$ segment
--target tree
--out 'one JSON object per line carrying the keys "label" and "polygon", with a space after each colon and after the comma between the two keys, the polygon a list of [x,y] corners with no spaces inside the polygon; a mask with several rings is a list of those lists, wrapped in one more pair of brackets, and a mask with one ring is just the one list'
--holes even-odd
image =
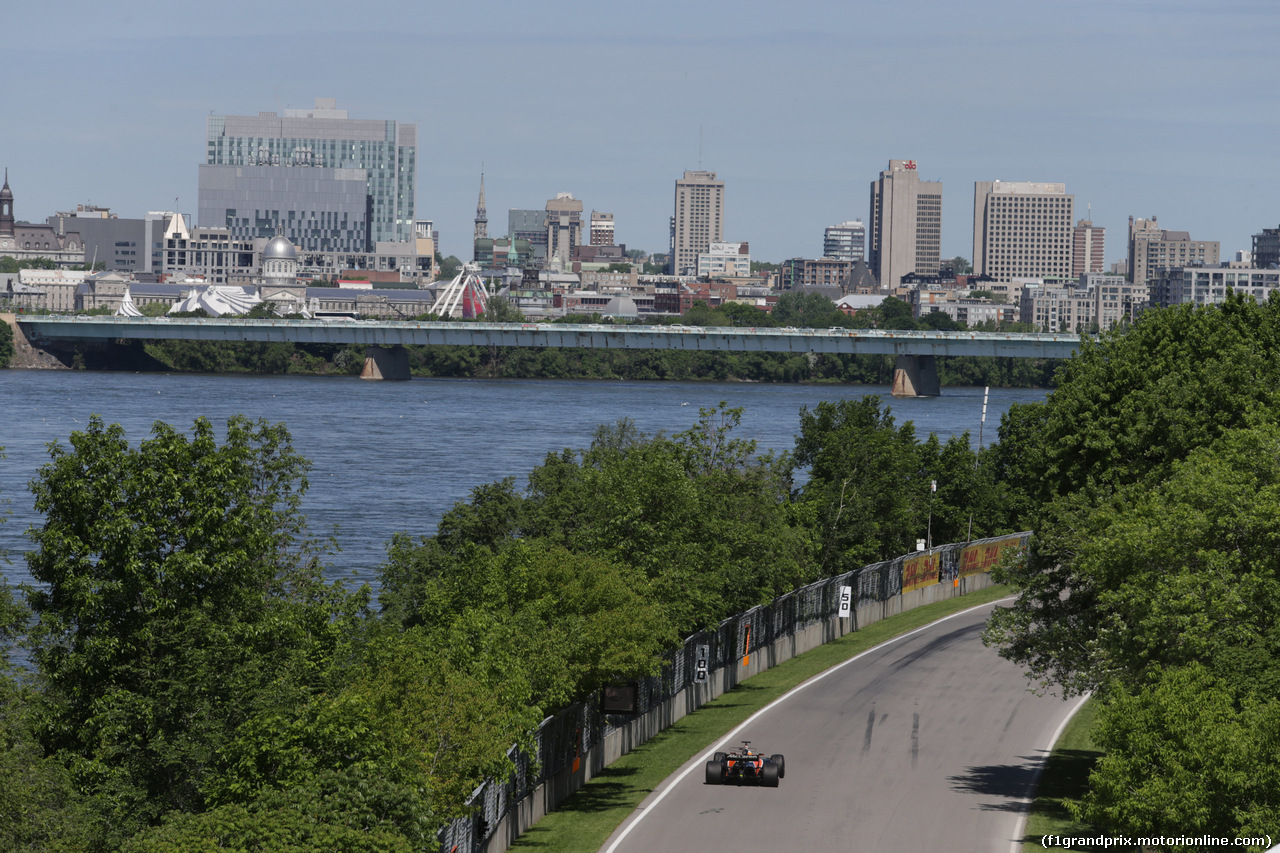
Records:
{"label": "tree", "polygon": [[190,439],[161,422],[136,449],[130,448],[120,427],[93,416],[86,431],[71,433],[70,448],[55,444],[31,487],[46,522],[30,533],[37,549],[27,556],[32,576],[44,586],[30,595],[38,621],[32,633],[33,655],[46,685],[47,709],[38,729],[45,748],[64,757],[80,786],[95,794],[110,830],[124,838],[170,809],[194,811],[204,807],[203,787],[223,746],[240,723],[264,707],[288,703],[316,688],[347,642],[368,591],[353,596],[319,581],[316,547],[303,538],[304,523],[298,508],[305,486],[306,461],[295,453],[285,427],[232,417],[220,446],[207,419],[196,420]]}
{"label": "tree", "polygon": [[12,327],[8,323],[0,322],[0,369],[8,367],[10,361],[15,351],[14,346],[14,335]]}
{"label": "tree", "polygon": [[1039,505],[1092,484],[1109,490],[1129,482],[1155,483],[1164,478],[1172,462],[1185,458],[1192,449],[1210,444],[1225,431],[1247,424],[1276,419],[1280,408],[1280,293],[1260,305],[1250,297],[1231,293],[1223,305],[1204,308],[1183,307],[1148,311],[1129,329],[1109,331],[1096,342],[1084,338],[1075,357],[1063,363],[1057,390],[1047,401],[1042,433],[1035,439],[1042,449],[1033,451],[1043,465],[1019,486]]}
{"label": "tree", "polygon": [[916,321],[913,319],[910,305],[903,301],[894,297],[886,297],[877,308],[879,319],[878,328],[889,330],[909,330],[918,328]]}
{"label": "tree", "polygon": [[436,276],[437,280],[451,280],[456,277],[462,266],[462,262],[455,256],[451,255],[446,258],[442,258],[438,250],[435,257],[437,272]]}
{"label": "tree", "polygon": [[808,468],[809,477],[796,496],[815,518],[823,576],[831,576],[909,551],[917,538],[925,538],[927,522],[917,509],[921,497],[928,495],[930,478],[922,469],[913,423],[897,427],[888,407],[882,410],[878,396],[868,395],[859,400],[819,403],[815,409],[802,408],[795,454],[796,465]]}
{"label": "tree", "polygon": [[598,429],[590,449],[552,454],[530,473],[527,493],[519,495],[509,480],[474,491],[470,503],[460,503],[442,519],[439,533],[418,546],[398,537],[383,582],[383,601],[390,615],[406,624],[426,623],[424,603],[429,600],[434,579],[458,570],[484,577],[483,561],[522,542],[562,548],[577,559],[591,558],[612,566],[618,575],[642,577],[659,612],[654,625],[681,635],[715,624],[729,614],[765,602],[813,578],[811,535],[787,501],[790,484],[790,459],[755,455],[755,444],[731,438],[742,412],[723,406],[701,412],[697,426],[673,438],[642,435],[628,420]]}
{"label": "tree", "polygon": [[[1101,710],[1093,739],[1107,751],[1091,771],[1089,791],[1082,801],[1068,804],[1077,819],[1120,833],[1193,837],[1208,835],[1260,837],[1273,833],[1280,818],[1280,774],[1274,758],[1280,748],[1280,702],[1273,697],[1243,698],[1201,664],[1161,670],[1152,684],[1139,691],[1119,690]],[[1199,850],[1199,845],[1173,846],[1175,850]]]}
{"label": "tree", "polygon": [[1240,692],[1274,696],[1280,688],[1280,570],[1280,540],[1272,520],[1280,513],[1280,426],[1270,425],[1225,434],[1215,445],[1194,450],[1185,461],[1174,463],[1167,479],[1151,488],[1141,482],[1091,503],[1087,491],[1061,501],[1038,529],[1029,559],[998,572],[1022,590],[1015,606],[994,613],[985,638],[1043,683],[1061,685],[1067,692],[1102,688],[1113,682],[1137,689],[1147,682],[1152,668],[1201,664]]}
{"label": "tree", "polygon": [[956,256],[943,262],[943,266],[949,266],[954,274],[959,275],[967,274],[973,271],[972,265],[968,259],[962,256]]}

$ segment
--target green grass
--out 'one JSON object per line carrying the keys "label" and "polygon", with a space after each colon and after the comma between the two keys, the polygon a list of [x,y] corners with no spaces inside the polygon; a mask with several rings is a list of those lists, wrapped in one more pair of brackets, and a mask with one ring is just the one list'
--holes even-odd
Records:
{"label": "green grass", "polygon": [[612,833],[658,785],[687,762],[765,706],[808,679],[872,647],[948,615],[1010,595],[1007,587],[996,587],[917,608],[870,625],[752,677],[686,717],[613,763],[518,839],[511,849],[554,851],[558,853],[596,853]]}
{"label": "green grass", "polygon": [[[1091,735],[1100,705],[1096,699],[1089,699],[1074,716],[1055,745],[1040,780],[1037,796],[1030,808],[1023,845],[1023,851],[1042,850],[1040,839],[1047,834],[1069,837],[1091,837],[1099,834],[1095,828],[1075,822],[1064,805],[1066,799],[1079,799],[1086,792],[1089,774],[1094,764],[1103,754],[1093,741]],[[1070,847],[1058,849],[1071,850],[1094,849]]]}

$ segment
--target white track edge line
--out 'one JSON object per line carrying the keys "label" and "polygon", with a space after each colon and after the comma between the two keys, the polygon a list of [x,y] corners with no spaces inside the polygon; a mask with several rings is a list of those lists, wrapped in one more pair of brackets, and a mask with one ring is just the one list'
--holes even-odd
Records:
{"label": "white track edge line", "polygon": [[[714,744],[702,760],[708,760],[718,748],[734,738],[739,732],[764,714],[802,690],[861,658],[886,646],[925,631],[941,623],[991,605],[1016,599],[1016,595],[973,606],[933,621],[923,626],[880,643],[812,677],[756,712]],[[613,853],[630,832],[656,806],[690,773],[699,767],[699,762],[695,760],[690,766],[673,779],[644,810],[637,806],[622,832],[602,853]]]}
{"label": "white track edge line", "polygon": [[1035,770],[1028,788],[1026,807],[1022,811],[1017,824],[1014,838],[1012,842],[1011,853],[1022,853],[1024,846],[1024,839],[1026,824],[1029,818],[1030,808],[1034,802],[1040,778],[1052,754],[1053,750],[1065,729],[1070,722],[1092,695],[1091,691],[1083,695],[1058,726],[1049,739],[1048,749],[1044,751]]}

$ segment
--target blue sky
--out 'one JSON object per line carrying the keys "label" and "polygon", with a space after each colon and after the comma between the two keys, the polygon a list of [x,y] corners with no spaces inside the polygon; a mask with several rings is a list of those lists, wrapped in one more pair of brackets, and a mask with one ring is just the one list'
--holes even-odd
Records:
{"label": "blue sky", "polygon": [[697,2],[331,2],[71,2],[15,5],[4,13],[5,86],[0,87],[0,166],[8,166],[17,218],[40,222],[55,211],[90,202],[131,218],[157,208],[195,212],[197,165],[202,162],[206,117],[312,106],[317,96],[331,97],[354,118],[396,119],[419,124],[418,216],[435,220],[444,253],[467,257],[482,162],[492,232],[505,232],[507,208],[541,207],[558,192],[571,192],[590,209],[615,213],[618,239],[633,248],[665,252],[674,181],[685,169],[714,169],[726,183],[726,240],[750,240],[753,258],[772,261],[819,254],[824,226],[867,215],[869,186],[891,158],[916,159],[922,179],[943,181],[943,255],[972,255],[973,183],[982,179],[1064,182],[1075,198],[1077,216],[1107,227],[1107,262],[1123,258],[1128,216],[1157,216],[1164,227],[1222,243],[1223,258],[1249,246],[1251,234],[1280,224],[1279,4],[1271,0],[1083,0],[836,2]]}

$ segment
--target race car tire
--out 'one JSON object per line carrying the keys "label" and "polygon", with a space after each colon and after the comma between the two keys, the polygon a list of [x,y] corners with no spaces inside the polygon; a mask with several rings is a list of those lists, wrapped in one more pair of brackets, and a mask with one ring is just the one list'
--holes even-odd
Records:
{"label": "race car tire", "polygon": [[708,761],[705,769],[706,777],[706,784],[713,785],[723,784],[725,767],[722,761]]}
{"label": "race car tire", "polygon": [[716,752],[713,756],[713,760],[717,762],[722,762],[726,761],[728,757],[726,752]]}
{"label": "race car tire", "polygon": [[770,757],[771,762],[777,766],[779,779],[785,778],[785,760],[783,755],[779,754],[775,754]]}
{"label": "race car tire", "polygon": [[778,787],[780,778],[779,767],[774,764],[765,764],[761,772],[760,782],[763,787]]}

